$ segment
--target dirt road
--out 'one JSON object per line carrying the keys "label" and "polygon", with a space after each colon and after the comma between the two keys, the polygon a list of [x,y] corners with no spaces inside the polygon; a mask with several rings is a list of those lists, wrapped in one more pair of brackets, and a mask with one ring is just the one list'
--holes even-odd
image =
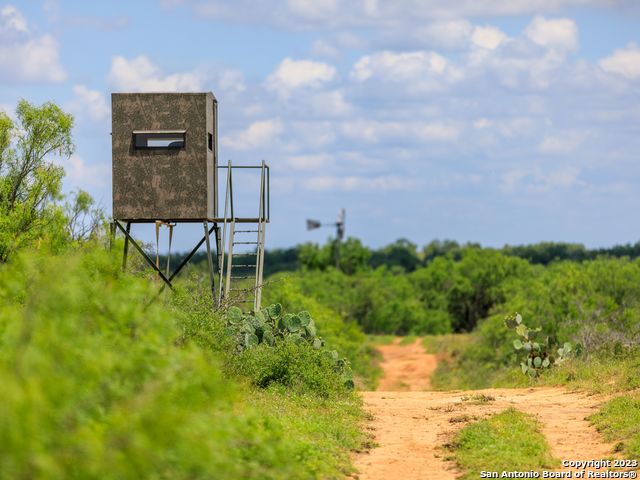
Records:
{"label": "dirt road", "polygon": [[554,456],[560,459],[585,460],[609,457],[614,446],[604,442],[597,431],[585,420],[605,400],[600,397],[568,392],[561,388],[500,389],[442,392],[423,391],[429,388],[429,377],[438,365],[436,357],[423,351],[420,340],[405,346],[396,341],[391,345],[380,347],[383,358],[382,366],[384,374],[378,391],[363,393],[366,409],[375,416],[370,426],[378,446],[355,456],[354,463],[359,472],[354,478],[365,480],[455,479],[460,473],[453,464],[443,459],[448,453],[441,448],[465,423],[482,418],[510,407],[535,415],[542,423],[542,430],[551,445]]}

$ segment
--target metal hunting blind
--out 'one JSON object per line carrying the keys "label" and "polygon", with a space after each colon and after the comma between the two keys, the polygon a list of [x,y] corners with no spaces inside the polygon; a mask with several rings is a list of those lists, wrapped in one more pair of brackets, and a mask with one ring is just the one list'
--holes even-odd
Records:
{"label": "metal hunting blind", "polygon": [[[199,93],[112,93],[112,165],[113,213],[112,236],[118,228],[125,236],[123,268],[126,268],[128,249],[130,242],[168,286],[172,288],[172,281],[203,244],[206,244],[211,287],[215,305],[252,302],[254,310],[260,309],[264,258],[265,232],[270,210],[269,168],[264,161],[258,166],[232,166],[230,160],[226,166],[218,166],[217,101],[211,92]],[[237,216],[234,209],[233,169],[258,169],[260,173],[259,205],[255,216]],[[131,234],[131,224],[155,224],[157,243],[161,226],[169,226],[169,253],[164,271],[160,269],[158,253],[155,264]],[[170,267],[170,254],[173,226],[187,222],[201,222],[204,227],[204,236],[173,272]],[[218,205],[218,170],[226,170],[226,183],[224,189],[224,213],[220,216]],[[216,256],[212,255],[211,233],[215,234]],[[236,229],[236,224],[254,225],[245,229]],[[216,272],[219,279],[219,285],[216,294],[215,282]],[[251,251],[241,251],[239,245],[248,246]],[[239,281],[240,289],[231,285]]]}
{"label": "metal hunting blind", "polygon": [[148,220],[191,221],[217,217],[217,103],[213,93],[112,93],[113,208],[113,217],[117,220]]}

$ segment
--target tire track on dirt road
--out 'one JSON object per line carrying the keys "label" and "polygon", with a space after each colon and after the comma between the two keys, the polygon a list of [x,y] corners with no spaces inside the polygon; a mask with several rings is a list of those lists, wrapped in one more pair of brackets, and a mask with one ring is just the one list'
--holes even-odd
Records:
{"label": "tire track on dirt road", "polygon": [[[445,460],[447,453],[442,448],[466,422],[487,417],[511,407],[536,416],[556,458],[570,460],[588,460],[612,457],[613,445],[606,443],[585,418],[596,411],[606,398],[577,392],[569,392],[562,388],[491,389],[484,390],[439,392],[429,390],[429,378],[437,366],[437,356],[425,353],[420,339],[409,345],[400,345],[397,338],[394,343],[381,347],[383,378],[377,391],[362,392],[365,408],[374,418],[370,426],[378,446],[354,456],[354,463],[359,472],[351,477],[361,480],[455,479],[461,474],[453,463]],[[485,398],[486,402],[476,402],[473,398]]]}

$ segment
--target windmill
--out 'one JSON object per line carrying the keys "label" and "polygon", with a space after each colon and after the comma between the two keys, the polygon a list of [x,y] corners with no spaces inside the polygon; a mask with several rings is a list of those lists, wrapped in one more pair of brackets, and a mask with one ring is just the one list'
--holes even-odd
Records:
{"label": "windmill", "polygon": [[336,227],[336,239],[339,243],[344,239],[345,225],[345,221],[346,213],[344,208],[342,208],[338,215],[335,223],[323,223],[317,220],[309,219],[306,220],[307,231],[311,231],[323,227]]}
{"label": "windmill", "polygon": [[336,266],[339,266],[339,258],[340,246],[344,238],[345,228],[346,212],[343,207],[337,215],[336,222],[324,223],[320,221],[311,219],[306,220],[307,231],[311,231],[323,227],[336,227],[336,234],[334,254]]}

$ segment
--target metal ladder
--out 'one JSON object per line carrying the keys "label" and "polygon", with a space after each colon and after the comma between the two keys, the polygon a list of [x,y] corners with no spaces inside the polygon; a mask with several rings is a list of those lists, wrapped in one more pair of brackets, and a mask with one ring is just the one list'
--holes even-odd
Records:
{"label": "metal ladder", "polygon": [[[227,168],[227,177],[225,198],[224,217],[219,220],[223,223],[222,236],[216,238],[218,249],[219,280],[218,305],[253,304],[253,310],[258,311],[261,306],[263,279],[266,225],[269,221],[269,169],[263,160],[260,166],[253,167],[247,166],[233,166],[229,160]],[[259,209],[257,217],[247,218],[237,217],[234,212],[233,191],[233,168],[259,168],[261,172]]]}

